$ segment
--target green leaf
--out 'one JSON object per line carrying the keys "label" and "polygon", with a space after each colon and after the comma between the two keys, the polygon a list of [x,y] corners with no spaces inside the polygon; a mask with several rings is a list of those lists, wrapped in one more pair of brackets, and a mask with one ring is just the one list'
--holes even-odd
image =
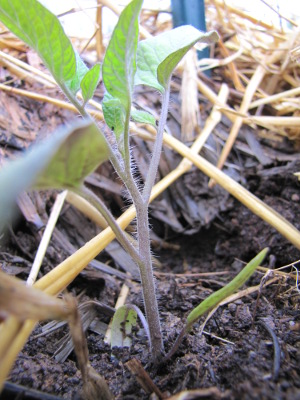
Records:
{"label": "green leaf", "polygon": [[84,101],[84,105],[92,98],[100,80],[101,66],[100,64],[95,64],[85,75],[82,80],[80,85]]}
{"label": "green leaf", "polygon": [[115,313],[112,321],[111,334],[111,347],[130,347],[132,342],[130,336],[132,332],[132,328],[136,326],[137,318],[137,312],[131,308],[125,305],[118,308]]}
{"label": "green leaf", "polygon": [[157,89],[161,92],[164,91],[173,71],[179,62],[191,47],[198,42],[210,44],[217,41],[219,37],[216,31],[212,31],[207,33],[203,33],[192,26],[185,25],[163,33],[157,36],[139,42],[137,52],[137,70],[135,78],[135,84],[138,85],[142,84],[150,86]]}
{"label": "green leaf", "polygon": [[102,162],[108,158],[108,152],[105,141],[95,125],[89,122],[79,121],[70,128],[61,128],[54,133],[47,139],[42,142],[35,144],[18,159],[7,162],[0,171],[0,222],[1,228],[7,222],[10,216],[13,205],[18,195],[23,191],[34,186],[37,188],[61,188],[76,187],[80,185],[84,178]]}
{"label": "green leaf", "polygon": [[254,272],[258,266],[262,263],[268,251],[268,248],[265,248],[245,266],[239,274],[229,283],[224,287],[209,296],[195,308],[190,312],[187,318],[187,323],[185,331],[188,331],[195,322],[205,313],[211,310],[215,307],[222,301],[226,298],[231,295],[243,285],[250,277]]}
{"label": "green leaf", "polygon": [[93,171],[103,162],[108,159],[108,149],[104,138],[98,128],[94,123],[84,122],[68,133],[62,143],[58,134],[53,138],[49,139],[50,144],[56,140],[59,142],[59,148],[57,145],[55,154],[53,154],[47,166],[38,176],[34,184],[35,188],[43,189],[48,188],[75,188],[81,185],[85,177]]}
{"label": "green leaf", "polygon": [[157,128],[156,121],[155,117],[151,114],[147,112],[142,110],[132,109],[131,114],[132,119],[136,122],[140,123],[149,124]]}
{"label": "green leaf", "polygon": [[123,136],[125,120],[125,110],[122,104],[119,99],[113,97],[108,93],[106,93],[103,100],[102,104],[102,108],[105,121],[108,126],[114,133],[118,140]]}
{"label": "green leaf", "polygon": [[103,81],[107,91],[111,96],[120,100],[126,111],[128,111],[131,104],[131,98],[133,89],[135,72],[136,72],[136,53],[138,38],[138,19],[143,0],[134,0],[128,4],[121,14],[114,30],[108,46],[106,52],[102,67]]}
{"label": "green leaf", "polygon": [[83,76],[87,73],[88,69],[79,56],[74,50],[70,41],[66,35],[57,17],[36,0],[0,0],[0,21],[12,32],[36,51],[57,82],[66,93],[66,90],[72,94],[75,95],[80,88],[80,83]]}

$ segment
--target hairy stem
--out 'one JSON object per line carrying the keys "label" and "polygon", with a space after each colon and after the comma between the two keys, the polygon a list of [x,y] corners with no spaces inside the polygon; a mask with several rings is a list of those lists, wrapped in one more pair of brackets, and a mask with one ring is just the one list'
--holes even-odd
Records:
{"label": "hairy stem", "polygon": [[170,91],[169,82],[163,95],[162,104],[162,108],[153,152],[141,199],[133,199],[134,201],[137,213],[137,228],[139,248],[139,252],[142,263],[140,270],[145,308],[146,315],[149,326],[150,336],[150,343],[153,358],[157,360],[161,358],[164,351],[158,308],[152,264],[149,221],[148,212],[148,204],[152,188],[154,184],[158,168],[161,153],[163,138],[163,134],[168,112],[168,107]]}
{"label": "hairy stem", "polygon": [[140,273],[143,290],[143,294],[146,317],[149,327],[151,352],[153,359],[157,361],[162,357],[164,350],[158,308],[154,278],[152,265],[150,235],[148,216],[148,205],[140,201],[136,206],[137,216],[137,228],[139,248],[139,253],[142,263],[140,267]]}
{"label": "hairy stem", "polygon": [[[115,170],[127,188],[130,195],[132,199],[142,197],[132,175],[131,170],[131,163],[129,143],[129,134],[130,112],[130,107],[128,107],[129,110],[126,114],[125,124],[124,129],[124,143],[125,163],[125,167],[123,164],[123,160],[120,160],[121,154],[119,159],[116,153],[116,150],[120,154],[117,148],[115,150],[112,146],[108,138],[99,130],[99,134],[103,135],[106,141],[108,148],[111,162]],[[63,89],[66,95],[70,101],[77,109],[83,117],[89,120],[93,121],[91,116],[80,103],[76,97],[69,93],[67,88],[64,87]]]}
{"label": "hairy stem", "polygon": [[125,123],[124,128],[124,150],[125,168],[126,174],[127,172],[127,177],[131,176],[131,163],[130,146],[129,127],[131,111],[131,98],[129,98],[128,105],[126,111]]}
{"label": "hairy stem", "polygon": [[139,252],[142,263],[140,270],[146,316],[149,325],[151,350],[153,358],[157,360],[161,358],[164,351],[158,308],[152,264],[149,221],[148,212],[148,204],[152,188],[154,184],[158,168],[161,153],[163,138],[164,127],[167,119],[169,98],[170,91],[169,82],[163,95],[161,112],[155,144],[144,188],[142,194],[142,198],[133,198],[137,213],[137,228],[139,248]]}
{"label": "hairy stem", "polygon": [[[84,186],[77,191],[77,193],[93,204],[101,213],[115,234],[117,239],[125,250],[133,259],[139,268],[142,286],[146,317],[149,326],[150,346],[153,360],[157,360],[161,359],[164,351],[161,330],[152,264],[150,241],[150,234],[148,216],[148,204],[150,195],[155,179],[161,152],[164,127],[167,116],[169,93],[169,88],[163,95],[161,119],[159,124],[157,136],[147,178],[142,195],[140,192],[132,174],[129,138],[130,106],[126,115],[124,130],[124,166],[115,152],[107,137],[106,140],[110,154],[110,159],[117,173],[120,177],[127,188],[131,198],[136,208],[137,214],[138,251],[134,248],[116,222],[114,218],[103,202],[98,198],[89,189]],[[70,101],[74,104],[83,117],[91,119],[89,114],[73,96],[68,96]]]}
{"label": "hairy stem", "polygon": [[161,113],[158,126],[157,133],[151,160],[143,191],[143,201],[148,204],[152,188],[153,188],[159,164],[162,148],[164,128],[166,123],[168,113],[168,109],[170,93],[170,79],[163,94],[162,100],[162,104]]}
{"label": "hairy stem", "polygon": [[[148,243],[148,249],[146,245],[141,251],[137,252],[134,246],[129,241],[119,226],[110,212],[102,201],[91,191],[83,186],[75,191],[87,200],[99,210],[115,234],[117,239],[125,250],[132,258],[139,268],[143,290],[143,295],[144,299],[146,316],[149,326],[150,346],[153,358],[156,360],[162,358],[163,347],[160,324],[158,310],[157,302],[155,294],[155,290],[154,279],[152,271],[152,265],[150,247],[150,242],[148,224],[144,225],[144,230],[138,223],[138,230],[141,237],[145,237],[145,243]],[[144,208],[143,214],[147,213],[147,207]]]}

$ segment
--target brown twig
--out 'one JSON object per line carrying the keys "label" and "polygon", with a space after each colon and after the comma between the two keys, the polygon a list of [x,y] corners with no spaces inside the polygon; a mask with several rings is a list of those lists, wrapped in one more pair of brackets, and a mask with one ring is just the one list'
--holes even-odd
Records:
{"label": "brown twig", "polygon": [[139,360],[133,358],[133,359],[129,360],[125,365],[128,369],[134,376],[139,384],[147,394],[151,395],[150,394],[154,393],[159,397],[157,398],[162,399],[166,398],[160,390],[153,381],[149,375],[145,370]]}

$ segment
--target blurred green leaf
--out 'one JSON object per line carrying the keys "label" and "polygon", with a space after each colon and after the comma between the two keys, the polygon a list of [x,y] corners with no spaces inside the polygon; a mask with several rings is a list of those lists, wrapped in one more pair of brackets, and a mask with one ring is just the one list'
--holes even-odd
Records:
{"label": "blurred green leaf", "polygon": [[[79,187],[82,183],[85,177],[93,171],[104,161],[108,159],[108,149],[104,138],[94,123],[87,122],[72,129],[62,143],[59,136],[55,135],[60,145],[56,147],[56,152],[52,156],[47,166],[38,176],[34,184],[35,188],[43,189],[48,188],[70,188]],[[50,140],[54,140],[51,136]]]}
{"label": "blurred green leaf", "polygon": [[15,160],[7,162],[0,170],[0,223],[1,229],[11,216],[11,211],[17,197],[21,192],[34,186],[36,188],[72,188],[80,186],[85,177],[90,173],[102,162],[108,158],[108,152],[105,140],[94,123],[82,121],[79,121],[70,128],[63,128],[59,129],[44,141],[35,144],[29,149],[19,158]]}

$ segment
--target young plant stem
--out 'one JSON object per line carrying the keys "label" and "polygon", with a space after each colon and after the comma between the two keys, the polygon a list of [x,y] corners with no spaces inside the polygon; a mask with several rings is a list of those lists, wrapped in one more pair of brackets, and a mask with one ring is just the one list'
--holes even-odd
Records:
{"label": "young plant stem", "polygon": [[140,268],[140,273],[143,292],[144,304],[147,321],[149,326],[150,342],[151,351],[153,360],[158,361],[160,360],[164,352],[164,348],[163,343],[156,295],[156,291],[153,272],[152,265],[149,223],[148,218],[148,204],[140,202],[136,204],[137,220],[137,227],[139,250],[139,254],[142,262]]}
{"label": "young plant stem", "polygon": [[161,113],[158,126],[157,133],[154,145],[154,147],[150,164],[143,191],[143,201],[148,204],[151,192],[154,185],[161,155],[163,139],[164,128],[166,123],[168,112],[169,101],[170,93],[170,80],[169,80],[164,91],[162,98],[162,104]]}
{"label": "young plant stem", "polygon": [[[138,252],[136,250],[128,240],[103,202],[98,198],[87,188],[83,186],[76,192],[93,204],[101,213],[109,225],[112,229],[121,245],[133,259],[139,268],[142,286],[146,317],[149,326],[150,340],[150,347],[153,360],[157,361],[162,358],[164,350],[156,294],[152,265],[150,235],[148,215],[148,204],[152,188],[154,184],[159,162],[161,152],[164,128],[168,112],[169,90],[169,84],[163,96],[161,118],[159,123],[157,136],[151,161],[143,193],[141,194],[133,177],[129,143],[130,106],[126,115],[124,130],[124,145],[125,163],[124,167],[116,155],[108,139],[106,138],[112,164],[127,188],[133,202],[136,208],[137,214]],[[83,117],[91,119],[89,114],[73,96],[68,96],[70,100],[80,112]]]}
{"label": "young plant stem", "polygon": [[89,113],[85,110],[84,106],[83,106],[75,95],[73,95],[64,83],[60,82],[59,85],[70,102],[74,105],[84,119],[85,118],[89,120],[92,120],[92,118]]}
{"label": "young plant stem", "polygon": [[[146,318],[149,326],[150,347],[153,359],[157,361],[162,357],[163,351],[163,345],[156,293],[152,266],[151,249],[149,225],[148,214],[148,201],[145,202],[137,186],[132,173],[132,167],[131,163],[130,152],[128,152],[128,160],[125,159],[125,177],[121,176],[127,188],[137,212],[137,228],[139,255],[140,259],[138,264],[140,273]],[[128,127],[125,127],[125,131],[129,131],[129,118],[125,120],[128,124]]]}
{"label": "young plant stem", "polygon": [[71,189],[76,193],[88,201],[97,209],[98,209],[109,225],[115,234],[117,238],[121,245],[124,249],[132,258],[136,264],[140,265],[140,258],[139,254],[117,223],[115,219],[106,206],[94,193],[85,186],[81,186],[78,190]]}
{"label": "young plant stem", "polygon": [[155,180],[158,168],[161,153],[163,138],[164,127],[167,119],[169,98],[170,91],[169,82],[163,95],[161,115],[159,122],[154,148],[147,176],[142,194],[142,198],[133,198],[137,214],[137,229],[139,248],[139,252],[142,263],[140,270],[146,316],[149,325],[151,350],[154,360],[159,360],[162,356],[164,349],[161,331],[158,308],[152,264],[148,208],[149,199]]}
{"label": "young plant stem", "polygon": [[131,109],[131,98],[129,98],[128,101],[128,105],[126,110],[126,114],[124,128],[124,153],[125,165],[125,169],[127,176],[128,177],[132,176],[131,167],[130,143],[129,132],[129,128]]}
{"label": "young plant stem", "polygon": [[[99,210],[115,234],[118,240],[122,246],[132,258],[139,268],[143,290],[143,295],[144,299],[146,316],[149,327],[150,345],[152,356],[154,360],[158,360],[162,357],[163,351],[163,345],[158,311],[158,307],[155,292],[155,288],[154,279],[152,271],[152,265],[148,224],[144,225],[146,229],[142,228],[138,226],[138,230],[142,238],[145,234],[146,244],[148,241],[148,249],[146,246],[142,250],[142,255],[147,257],[141,257],[141,248],[138,253],[133,245],[128,240],[105,205],[95,194],[83,185],[82,187],[74,191],[87,200]],[[143,211],[143,215],[147,214],[147,206]]]}
{"label": "young plant stem", "polygon": [[132,174],[131,169],[126,166],[124,167],[114,152],[114,150],[109,145],[110,156],[110,160],[116,172],[126,187],[133,203],[135,204],[135,201],[141,201],[141,194],[139,190]]}

